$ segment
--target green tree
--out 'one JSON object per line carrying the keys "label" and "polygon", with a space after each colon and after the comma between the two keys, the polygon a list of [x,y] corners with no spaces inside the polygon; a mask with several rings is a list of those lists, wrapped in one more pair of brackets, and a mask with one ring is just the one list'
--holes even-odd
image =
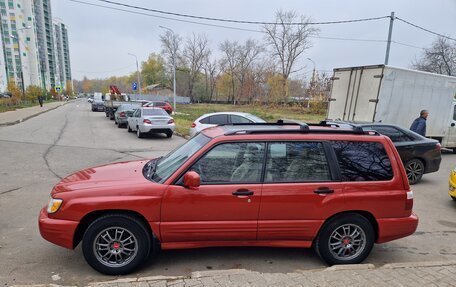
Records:
{"label": "green tree", "polygon": [[33,102],[35,102],[37,101],[39,96],[41,96],[43,92],[41,87],[33,85],[29,86],[28,86],[25,93],[26,100]]}
{"label": "green tree", "polygon": [[154,84],[158,84],[165,85],[167,81],[166,82],[165,72],[164,59],[160,56],[154,53],[152,53],[145,62],[142,63],[141,72],[143,80],[143,86],[151,85]]}

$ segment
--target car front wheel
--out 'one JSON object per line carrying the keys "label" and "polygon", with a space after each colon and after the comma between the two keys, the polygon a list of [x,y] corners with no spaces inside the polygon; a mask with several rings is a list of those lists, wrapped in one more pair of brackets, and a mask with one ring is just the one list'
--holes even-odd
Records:
{"label": "car front wheel", "polygon": [[138,126],[137,128],[137,132],[136,130],[137,136],[139,138],[143,138],[143,134],[140,130]]}
{"label": "car front wheel", "polygon": [[405,164],[405,168],[409,182],[412,185],[418,183],[421,179],[424,173],[424,165],[422,161],[418,159],[412,159]]}
{"label": "car front wheel", "polygon": [[90,225],[84,234],[83,239],[82,250],[85,258],[89,265],[99,272],[109,275],[121,275],[130,273],[139,267],[148,259],[151,249],[151,239],[149,233],[141,222],[137,219],[128,215],[118,214],[101,216]]}
{"label": "car front wheel", "polygon": [[347,214],[333,218],[324,225],[314,243],[314,247],[317,253],[324,261],[330,265],[339,264],[356,264],[362,262],[370,253],[373,247],[374,241],[374,231],[370,222],[363,216],[356,214]]}

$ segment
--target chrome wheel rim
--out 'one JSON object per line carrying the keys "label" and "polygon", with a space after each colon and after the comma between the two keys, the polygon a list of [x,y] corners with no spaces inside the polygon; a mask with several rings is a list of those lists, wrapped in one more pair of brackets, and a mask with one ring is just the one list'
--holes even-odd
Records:
{"label": "chrome wheel rim", "polygon": [[93,246],[93,250],[97,260],[106,266],[113,267],[121,267],[126,265],[132,261],[136,257],[138,250],[138,245],[136,237],[127,229],[120,227],[109,227],[100,232],[95,238]]}
{"label": "chrome wheel rim", "polygon": [[412,162],[408,164],[406,170],[408,179],[412,182],[416,181],[421,174],[422,174],[423,170],[422,166],[418,163],[416,162]]}
{"label": "chrome wheel rim", "polygon": [[365,233],[362,228],[356,225],[352,224],[346,224],[341,226],[340,226],[335,230],[332,233],[329,239],[328,246],[331,253],[336,259],[346,261],[350,260],[357,257],[362,253],[365,248],[366,244],[366,237]]}

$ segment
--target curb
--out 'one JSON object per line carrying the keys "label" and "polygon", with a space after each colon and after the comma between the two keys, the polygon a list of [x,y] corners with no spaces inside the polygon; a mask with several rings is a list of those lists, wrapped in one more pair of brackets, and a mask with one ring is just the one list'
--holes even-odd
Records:
{"label": "curb", "polygon": [[190,136],[181,134],[181,133],[175,131],[174,133],[178,136],[179,136],[187,140],[191,139],[190,138]]}
{"label": "curb", "polygon": [[10,122],[0,123],[0,127],[5,126],[11,126],[25,121],[40,115],[47,112],[54,110],[71,102],[69,101],[57,106],[37,113],[23,118],[15,121]]}
{"label": "curb", "polygon": [[[174,284],[178,284],[182,282],[186,279],[198,279],[210,277],[216,277],[242,275],[255,274],[270,274],[256,271],[251,271],[244,269],[228,269],[224,270],[196,271],[187,276],[164,276],[160,275],[156,276],[139,277],[133,278],[121,278],[109,281],[91,282],[83,286],[92,287],[102,287],[108,285],[123,286],[127,286],[133,283],[141,284],[146,284],[149,282],[157,284],[161,282],[165,282]],[[377,267],[373,264],[335,265],[324,269],[302,270],[290,273],[286,273],[286,275],[300,274],[308,272],[332,272],[337,271],[341,272],[346,271],[357,271],[364,270],[366,271],[378,269],[394,269],[417,268],[435,267],[444,266],[456,266],[456,261],[434,261],[432,262],[414,262],[392,263]],[[53,283],[48,284],[16,285],[12,287],[77,287],[74,285],[61,285]]]}

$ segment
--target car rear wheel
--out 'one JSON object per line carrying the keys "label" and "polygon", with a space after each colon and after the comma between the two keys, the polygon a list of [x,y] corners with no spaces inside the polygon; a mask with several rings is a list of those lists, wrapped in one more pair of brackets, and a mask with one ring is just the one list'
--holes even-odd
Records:
{"label": "car rear wheel", "polygon": [[166,134],[168,138],[171,138],[173,134],[173,132],[167,132]]}
{"label": "car rear wheel", "polygon": [[129,133],[132,132],[132,129],[131,129],[129,124],[127,122],[127,130]]}
{"label": "car rear wheel", "polygon": [[140,130],[138,126],[137,128],[137,132],[136,130],[137,136],[139,138],[143,138],[143,134]]}
{"label": "car rear wheel", "polygon": [[130,273],[143,264],[148,259],[151,249],[151,241],[150,234],[142,223],[137,219],[127,215],[117,214],[103,216],[95,220],[88,228],[84,234],[83,239],[82,250],[85,258],[89,265],[99,272],[109,275],[121,275]]}
{"label": "car rear wheel", "polygon": [[452,200],[456,201],[456,197],[452,196],[451,195]]}
{"label": "car rear wheel", "polygon": [[361,262],[368,256],[372,249],[374,242],[374,231],[370,222],[363,216],[356,214],[347,214],[333,218],[324,225],[314,243],[314,247],[317,253],[324,261],[330,265],[339,264],[356,264]]}
{"label": "car rear wheel", "polygon": [[421,179],[424,173],[424,165],[422,161],[418,159],[412,159],[405,164],[405,167],[408,179],[410,184],[412,185],[418,183]]}

